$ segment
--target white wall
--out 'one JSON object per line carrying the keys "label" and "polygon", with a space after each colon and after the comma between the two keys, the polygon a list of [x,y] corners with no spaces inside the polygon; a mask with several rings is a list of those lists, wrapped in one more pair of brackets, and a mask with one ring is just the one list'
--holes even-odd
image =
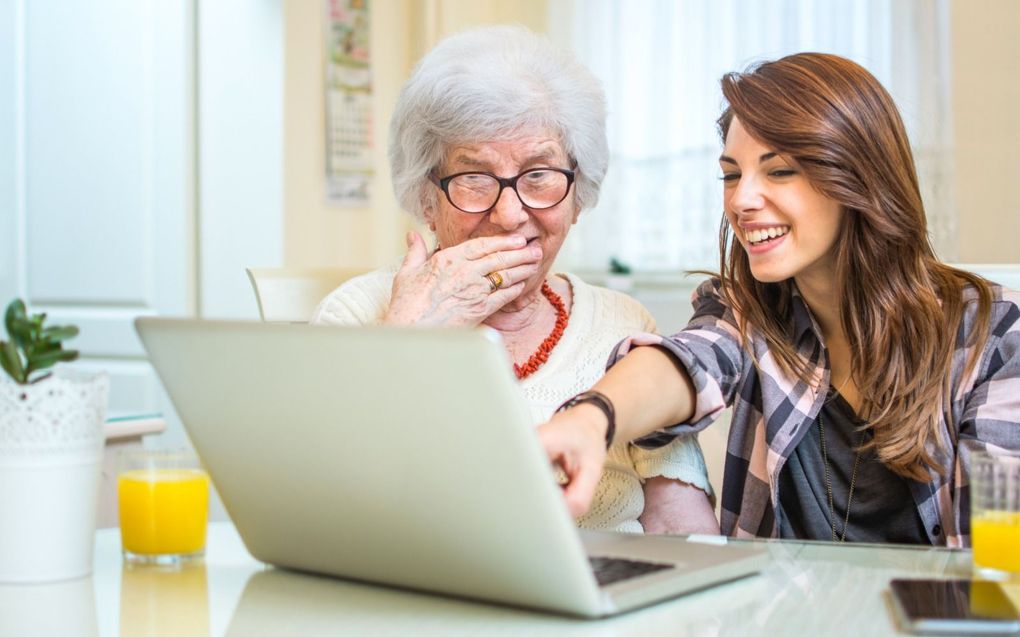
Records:
{"label": "white wall", "polygon": [[283,264],[283,111],[284,53],[282,0],[209,0],[198,2],[197,35],[198,203],[197,239],[199,247],[197,293],[199,315],[209,318],[258,318],[257,306],[243,268],[250,266],[270,266]]}
{"label": "white wall", "polygon": [[960,260],[967,262],[1020,262],[1020,206],[1014,193],[1017,169],[1020,164],[1020,80],[1020,3],[1013,0],[953,0],[951,8],[953,56],[953,94],[956,183]]}
{"label": "white wall", "polygon": [[370,17],[373,95],[372,119],[375,132],[374,161],[375,173],[371,181],[372,205],[368,208],[345,208],[327,205],[325,196],[324,12],[320,2],[288,2],[284,10],[285,42],[284,204],[286,213],[284,252],[286,264],[296,266],[378,267],[398,255],[403,245],[402,237],[410,223],[401,213],[390,188],[389,166],[386,157],[386,129],[399,89],[409,72],[415,46],[416,3],[409,0],[391,0],[373,3]]}

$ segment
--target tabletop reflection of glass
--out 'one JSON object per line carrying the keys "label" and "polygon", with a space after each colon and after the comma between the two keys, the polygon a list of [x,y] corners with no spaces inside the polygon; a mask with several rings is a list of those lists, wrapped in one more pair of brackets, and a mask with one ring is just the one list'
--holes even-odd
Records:
{"label": "tabletop reflection of glass", "polygon": [[119,637],[131,637],[142,635],[149,637],[175,637],[181,635],[197,637],[208,637],[210,633],[209,602],[206,566],[201,561],[171,566],[138,565],[125,562],[122,569],[119,610]]}

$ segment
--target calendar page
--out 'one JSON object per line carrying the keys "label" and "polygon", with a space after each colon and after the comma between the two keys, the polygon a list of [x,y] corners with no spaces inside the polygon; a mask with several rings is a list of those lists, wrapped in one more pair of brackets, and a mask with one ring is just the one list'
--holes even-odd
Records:
{"label": "calendar page", "polygon": [[337,205],[363,207],[370,203],[369,183],[373,173],[372,79],[370,65],[368,0],[326,0],[326,88],[325,92],[326,136],[327,202]]}

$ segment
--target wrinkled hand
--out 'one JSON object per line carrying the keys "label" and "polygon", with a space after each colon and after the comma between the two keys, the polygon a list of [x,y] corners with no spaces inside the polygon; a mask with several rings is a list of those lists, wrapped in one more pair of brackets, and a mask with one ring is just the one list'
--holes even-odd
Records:
{"label": "wrinkled hand", "polygon": [[639,519],[646,534],[719,534],[720,529],[712,503],[707,493],[699,488],[679,480],[656,476],[647,479],[643,487],[645,499],[644,509]]}
{"label": "wrinkled hand", "polygon": [[538,434],[551,462],[561,468],[569,481],[563,486],[564,496],[571,515],[577,518],[587,512],[593,499],[596,486],[601,476],[606,457],[605,433],[606,421],[601,411],[591,405],[580,404],[566,411],[554,414],[552,418],[538,428]]}
{"label": "wrinkled hand", "polygon": [[[407,237],[408,251],[394,279],[390,306],[382,322],[389,325],[476,326],[523,292],[526,279],[539,271],[543,251],[537,246],[525,247],[525,238],[515,235],[474,238],[429,255],[424,240],[417,232],[410,232]],[[486,274],[496,271],[503,277],[503,286],[492,292]]]}

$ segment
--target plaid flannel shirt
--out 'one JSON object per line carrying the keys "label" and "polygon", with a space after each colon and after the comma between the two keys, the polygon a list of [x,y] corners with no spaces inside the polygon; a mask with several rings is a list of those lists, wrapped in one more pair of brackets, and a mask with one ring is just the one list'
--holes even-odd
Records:
{"label": "plaid flannel shirt", "polygon": [[[686,328],[670,337],[647,334],[634,335],[618,344],[609,357],[610,367],[636,345],[660,345],[688,371],[697,394],[694,414],[690,422],[671,426],[635,442],[643,447],[658,447],[679,435],[689,435],[710,425],[726,407],[733,407],[724,471],[720,519],[722,533],[739,537],[778,537],[781,520],[777,520],[779,475],[785,462],[816,419],[831,383],[828,355],[818,326],[802,298],[795,290],[793,302],[794,342],[799,353],[814,368],[810,383],[783,375],[760,332],[752,328],[749,341],[760,362],[759,370],[741,344],[737,318],[719,295],[719,279],[703,281],[691,299],[696,312]],[[974,449],[995,448],[1020,449],[1020,293],[994,285],[989,338],[972,373],[965,378],[963,373],[970,350],[965,339],[973,328],[976,303],[970,303],[958,334],[951,372],[951,413],[943,413],[940,435],[943,449],[929,443],[929,451],[937,462],[951,469],[945,476],[930,470],[931,482],[909,481],[914,501],[932,544],[954,547],[969,546],[969,455]],[[976,292],[970,287],[964,292],[968,299],[976,299]]]}

